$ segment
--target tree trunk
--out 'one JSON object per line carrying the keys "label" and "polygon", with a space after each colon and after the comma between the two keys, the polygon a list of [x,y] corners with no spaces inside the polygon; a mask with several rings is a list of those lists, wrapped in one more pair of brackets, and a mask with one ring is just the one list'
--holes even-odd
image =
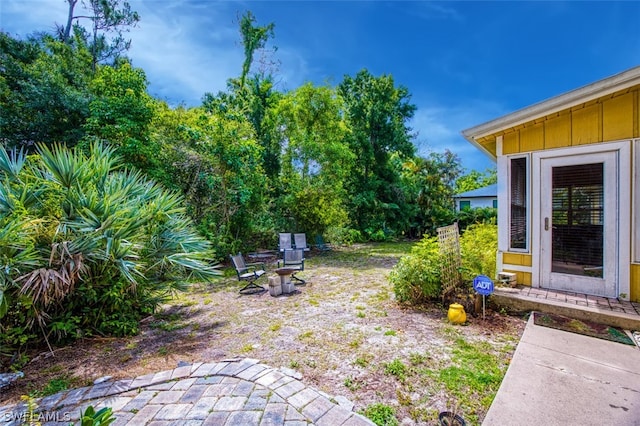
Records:
{"label": "tree trunk", "polygon": [[71,30],[74,17],[73,15],[75,6],[76,5],[78,0],[67,0],[69,7],[68,16],[66,25],[64,29],[63,37],[62,41],[66,43],[68,40],[70,36],[70,32]]}

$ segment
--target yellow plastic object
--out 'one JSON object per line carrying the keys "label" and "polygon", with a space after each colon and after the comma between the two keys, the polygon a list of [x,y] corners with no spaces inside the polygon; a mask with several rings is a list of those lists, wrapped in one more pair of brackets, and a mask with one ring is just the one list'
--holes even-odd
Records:
{"label": "yellow plastic object", "polygon": [[456,324],[463,324],[466,320],[466,314],[463,306],[459,304],[455,303],[449,306],[448,315],[448,319],[451,323]]}

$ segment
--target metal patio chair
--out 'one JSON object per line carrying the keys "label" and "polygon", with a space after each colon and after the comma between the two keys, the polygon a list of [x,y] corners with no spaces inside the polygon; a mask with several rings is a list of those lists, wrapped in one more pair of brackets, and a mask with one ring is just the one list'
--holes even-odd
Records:
{"label": "metal patio chair", "polygon": [[282,259],[278,261],[278,268],[284,268],[295,269],[295,272],[291,275],[291,279],[293,279],[297,281],[296,285],[302,285],[306,284],[306,281],[300,278],[295,275],[296,273],[304,270],[304,261],[305,261],[303,249],[297,249],[285,250]]}
{"label": "metal patio chair", "polygon": [[293,249],[291,235],[291,233],[279,233],[279,242],[278,249],[281,254],[284,253],[285,250],[289,250]]}
{"label": "metal patio chair", "polygon": [[238,281],[243,282],[247,282],[247,284],[238,291],[242,294],[251,294],[266,291],[265,288],[255,283],[256,280],[266,273],[265,267],[264,263],[259,262],[253,263],[246,263],[241,253],[236,254],[238,255],[230,255],[234,267],[238,277]]}
{"label": "metal patio chair", "polygon": [[294,236],[294,247],[297,249],[301,249],[304,251],[309,251],[310,249],[309,245],[307,243],[306,238],[306,234],[304,233],[295,233]]}

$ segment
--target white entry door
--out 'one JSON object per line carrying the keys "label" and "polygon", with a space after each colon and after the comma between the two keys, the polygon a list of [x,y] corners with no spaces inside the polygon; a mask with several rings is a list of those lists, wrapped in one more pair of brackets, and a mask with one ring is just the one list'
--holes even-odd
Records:
{"label": "white entry door", "polygon": [[540,287],[617,298],[619,269],[618,219],[619,195],[618,151],[602,152],[540,159],[540,267]]}

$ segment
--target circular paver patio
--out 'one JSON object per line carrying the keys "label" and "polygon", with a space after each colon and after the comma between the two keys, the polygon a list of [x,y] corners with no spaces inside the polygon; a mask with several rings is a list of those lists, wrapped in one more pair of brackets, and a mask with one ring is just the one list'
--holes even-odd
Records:
{"label": "circular paver patio", "polygon": [[[215,425],[220,426],[253,425],[267,426],[276,425],[296,426],[303,425],[349,426],[374,425],[369,419],[352,411],[354,405],[342,397],[333,398],[302,383],[295,371],[286,369],[276,370],[255,359],[244,358],[226,360],[214,363],[199,363],[180,366],[175,369],[124,380],[99,382],[91,386],[65,391],[37,400],[39,421],[45,426],[67,424],[79,421],[81,411],[91,405],[97,410],[103,407],[111,407],[117,419],[112,425],[185,426]],[[0,407],[0,421],[7,425],[21,425],[27,408],[23,402],[19,404]]]}

